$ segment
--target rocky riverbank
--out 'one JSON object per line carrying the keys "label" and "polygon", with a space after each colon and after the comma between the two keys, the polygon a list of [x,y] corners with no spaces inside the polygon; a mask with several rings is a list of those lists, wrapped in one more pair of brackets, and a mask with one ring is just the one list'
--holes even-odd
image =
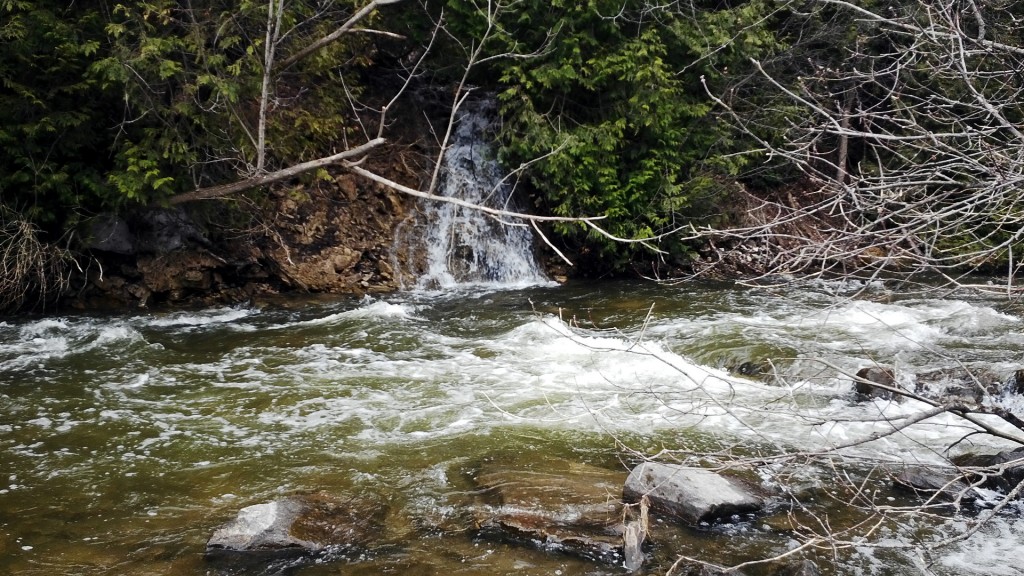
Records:
{"label": "rocky riverbank", "polygon": [[[609,568],[631,573],[667,573],[675,575],[806,576],[844,573],[823,551],[829,544],[807,533],[818,519],[807,507],[819,493],[837,495],[834,487],[813,488],[799,493],[780,489],[754,469],[742,467],[719,471],[675,463],[647,461],[638,464],[628,473],[570,461],[552,460],[542,469],[495,461],[485,462],[471,474],[477,488],[470,494],[454,495],[445,514],[388,524],[395,516],[387,500],[370,493],[335,495],[321,493],[299,494],[242,508],[235,518],[213,530],[205,552],[211,567],[222,572],[238,569],[271,573],[284,565],[294,569],[307,563],[342,562],[354,564],[400,552],[405,541],[421,538],[460,538],[528,548],[555,555],[568,555],[592,561],[597,574]],[[1021,478],[1021,450],[977,457],[961,465],[984,466],[991,473],[984,482],[953,467],[895,467],[874,478],[869,489],[880,500],[918,506],[935,514],[984,510],[980,490],[1012,491]],[[840,543],[844,529],[859,525],[856,498],[845,504],[837,501],[826,533]]]}
{"label": "rocky riverbank", "polygon": [[105,215],[90,220],[88,255],[82,258],[82,272],[63,304],[78,308],[180,306],[253,301],[285,293],[357,294],[393,291],[403,284],[402,274],[416,273],[408,252],[395,249],[395,231],[413,224],[413,204],[407,197],[349,174],[339,174],[329,180],[274,190],[247,205],[213,203],[200,206],[142,209],[120,215]]}

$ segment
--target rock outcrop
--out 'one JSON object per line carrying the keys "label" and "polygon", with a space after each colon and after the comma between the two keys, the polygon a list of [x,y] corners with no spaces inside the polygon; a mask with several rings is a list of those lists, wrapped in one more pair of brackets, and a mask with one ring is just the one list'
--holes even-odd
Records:
{"label": "rock outcrop", "polygon": [[740,515],[750,514],[762,509],[764,501],[740,482],[704,469],[652,462],[645,462],[635,467],[625,482],[624,497],[627,502],[638,502],[646,496],[653,512],[665,514],[675,518],[690,526],[697,526]]}
{"label": "rock outcrop", "polygon": [[[349,174],[340,174],[332,181],[319,181],[312,185],[293,184],[272,189],[261,201],[238,210],[227,204],[192,206],[186,208],[138,208],[123,214],[105,214],[95,217],[84,231],[89,265],[85,266],[67,304],[79,308],[234,303],[286,292],[360,294],[393,291],[399,287],[407,255],[394,251],[396,231],[407,218],[414,200]],[[393,174],[398,180],[411,181],[413,174]]]}

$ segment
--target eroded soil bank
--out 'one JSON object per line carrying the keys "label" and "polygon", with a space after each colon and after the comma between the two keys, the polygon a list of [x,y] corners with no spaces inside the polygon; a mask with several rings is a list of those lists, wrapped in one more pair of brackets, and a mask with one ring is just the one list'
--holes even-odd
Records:
{"label": "eroded soil bank", "polygon": [[[255,198],[224,200],[190,205],[183,208],[152,208],[94,219],[88,232],[91,246],[73,291],[61,304],[78,308],[180,306],[252,301],[292,292],[343,294],[389,292],[398,289],[416,273],[415,254],[396,242],[396,233],[417,227],[414,204],[410,198],[351,174],[339,173],[328,179],[276,188]],[[416,186],[418,175],[399,164],[388,173],[400,182]]]}

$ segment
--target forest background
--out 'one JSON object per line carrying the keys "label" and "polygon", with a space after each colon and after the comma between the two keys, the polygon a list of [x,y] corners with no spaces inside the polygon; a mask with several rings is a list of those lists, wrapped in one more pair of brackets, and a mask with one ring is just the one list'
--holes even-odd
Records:
{"label": "forest background", "polygon": [[[636,274],[661,277],[716,273],[918,277],[922,272],[960,283],[973,272],[1002,273],[1013,293],[1021,226],[1020,190],[1024,147],[1021,100],[1024,12],[1017,2],[977,0],[658,2],[643,0],[532,1],[156,0],[96,1],[0,0],[0,246],[4,252],[0,304],[7,309],[50,304],[115,279],[142,304],[228,284],[246,285],[227,297],[251,298],[257,276],[268,291],[286,287],[336,291],[342,285],[301,280],[278,216],[298,217],[311,189],[346,199],[354,212],[392,211],[389,227],[404,213],[395,201],[360,207],[383,193],[435,198],[442,153],[467,100],[496,101],[498,156],[521,200],[507,220],[533,226],[582,275]],[[194,281],[160,289],[142,273],[125,271],[166,246],[119,248],[101,238],[115,223],[137,229],[152,210],[173,212],[184,243],[197,245],[210,257]],[[396,282],[380,257],[358,248],[329,256],[338,275]],[[240,255],[234,238],[253,239],[254,229],[279,246]]]}

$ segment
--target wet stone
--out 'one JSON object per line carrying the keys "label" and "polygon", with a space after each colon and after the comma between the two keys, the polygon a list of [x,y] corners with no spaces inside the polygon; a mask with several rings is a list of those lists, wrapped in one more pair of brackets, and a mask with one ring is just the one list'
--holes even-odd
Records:
{"label": "wet stone", "polygon": [[1007,379],[1003,387],[1003,394],[1024,395],[1024,369],[1020,369],[1013,372]]}
{"label": "wet stone", "polygon": [[[623,532],[624,507],[619,496],[624,474],[581,464],[565,462],[550,464],[542,471],[495,465],[484,467],[475,478],[483,492],[485,502],[476,511],[476,527],[483,538],[508,541],[618,565],[625,563]],[[634,552],[631,562],[637,562]]]}
{"label": "wet stone", "polygon": [[955,459],[955,463],[959,466],[985,469],[986,478],[985,487],[1007,492],[1015,488],[1020,482],[1024,481],[1024,448],[1018,448],[1013,450],[1006,450],[993,455],[981,455],[977,454],[967,455]]}
{"label": "wet stone", "polygon": [[966,503],[976,501],[976,495],[967,483],[963,481],[958,473],[952,469],[917,466],[905,468],[894,479],[894,486],[901,489],[912,492],[926,498],[937,498],[943,501],[958,501]]}
{"label": "wet stone", "polygon": [[708,470],[653,462],[645,462],[635,467],[627,478],[624,489],[624,497],[627,502],[639,502],[643,496],[647,496],[652,512],[666,514],[692,526],[759,511],[764,505],[763,500],[737,480],[720,475]]}
{"label": "wet stone", "polygon": [[213,559],[223,556],[301,556],[329,552],[333,554],[357,554],[369,547],[381,531],[381,520],[386,511],[378,500],[361,496],[348,499],[341,499],[322,493],[306,495],[298,495],[271,502],[242,508],[234,519],[217,529],[207,543],[207,557]]}
{"label": "wet stone", "polygon": [[893,395],[891,391],[878,387],[881,386],[891,388],[896,388],[895,376],[892,370],[887,368],[874,366],[863,368],[856,373],[856,378],[854,382],[854,387],[859,399],[864,400],[875,398],[891,399]]}
{"label": "wet stone", "polygon": [[800,562],[782,566],[772,573],[772,576],[820,576],[821,573],[818,567],[813,561],[806,559]]}

